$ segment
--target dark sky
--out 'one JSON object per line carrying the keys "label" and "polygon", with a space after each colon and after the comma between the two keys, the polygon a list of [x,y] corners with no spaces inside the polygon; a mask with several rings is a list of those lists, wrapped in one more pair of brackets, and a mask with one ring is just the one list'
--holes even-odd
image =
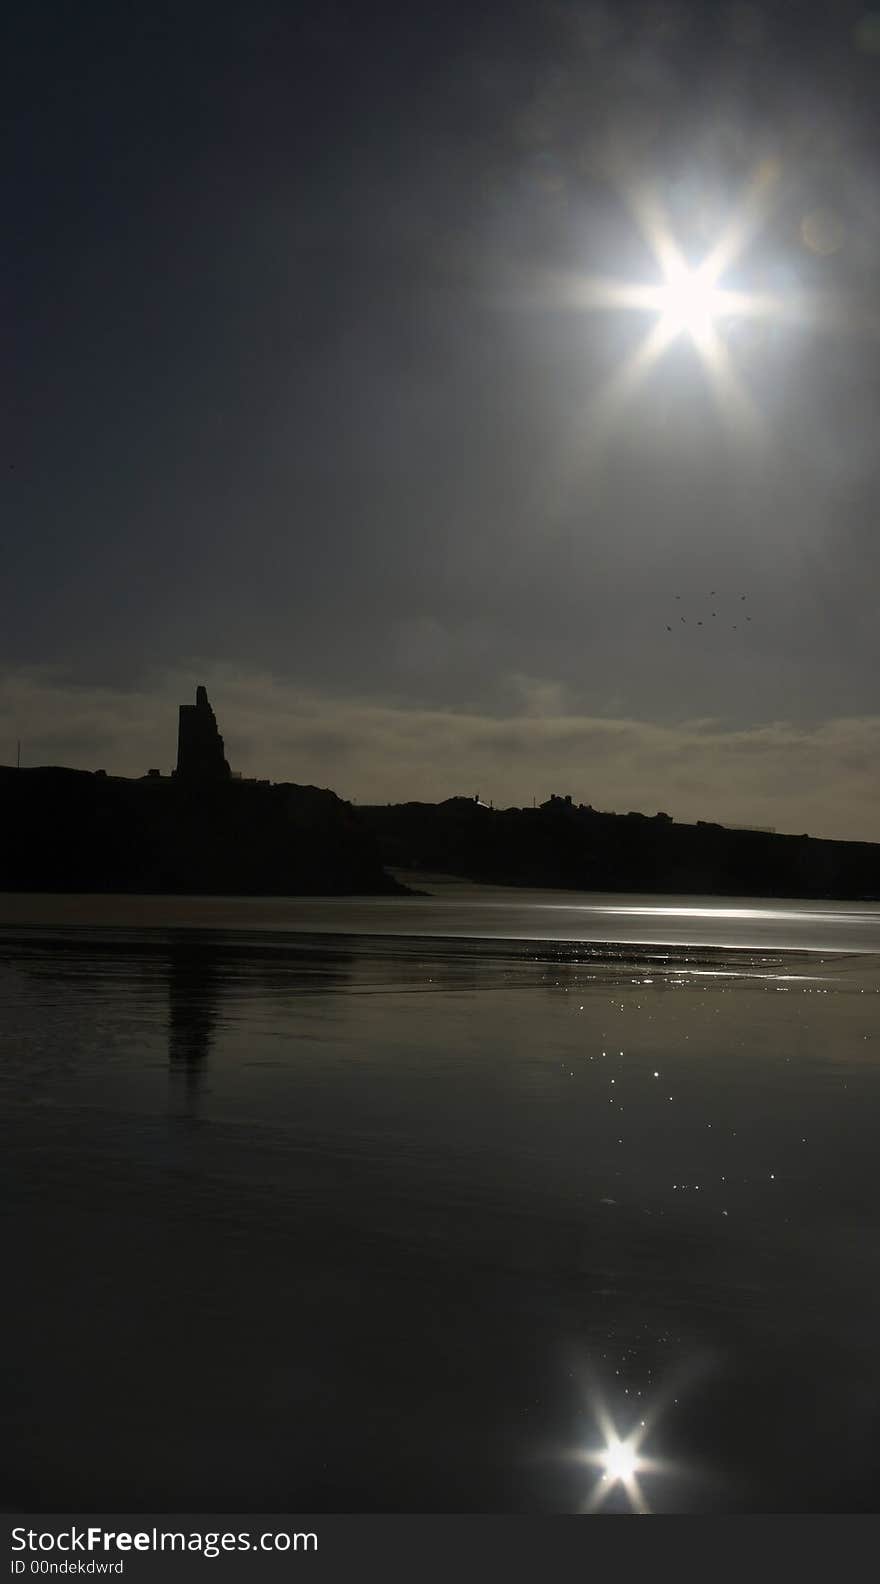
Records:
{"label": "dark sky", "polygon": [[[28,3],[14,13],[6,50],[7,444],[0,757],[82,764],[136,773],[174,757],[174,704],[206,680],[235,764],[247,771],[325,783],[361,799],[479,791],[501,803],[564,790],[588,802],[878,839],[877,536],[880,18],[859,5],[520,4],[71,6]],[[761,162],[777,172],[764,220],[721,284],[813,306],[799,315],[731,322],[720,333],[759,422],[746,436],[719,409],[695,345],[680,336],[595,444],[596,403],[650,327],[651,315],[577,307],[555,283],[597,277],[656,284],[659,268],[624,199],[623,167],[655,193],[688,260],[696,265],[731,219]]]}

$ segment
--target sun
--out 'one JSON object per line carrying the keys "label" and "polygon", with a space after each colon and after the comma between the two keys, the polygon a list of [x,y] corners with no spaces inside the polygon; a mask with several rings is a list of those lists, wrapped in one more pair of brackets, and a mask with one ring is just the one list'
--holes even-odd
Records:
{"label": "sun", "polygon": [[759,162],[742,196],[705,255],[691,263],[657,194],[644,182],[621,180],[617,186],[654,260],[657,272],[652,282],[585,276],[552,281],[553,300],[588,311],[631,311],[651,317],[643,337],[592,396],[579,429],[580,450],[595,458],[621,427],[625,411],[652,370],[670,349],[683,343],[695,354],[721,418],[741,442],[758,446],[766,440],[766,427],[737,367],[737,340],[729,334],[737,321],[745,318],[813,322],[809,301],[729,284],[730,272],[771,213],[771,198],[781,169],[772,159]]}
{"label": "sun", "polygon": [[696,341],[703,341],[720,313],[723,305],[722,295],[702,270],[693,271],[683,265],[671,273],[665,282],[656,289],[656,304],[667,331],[674,335],[687,333]]}

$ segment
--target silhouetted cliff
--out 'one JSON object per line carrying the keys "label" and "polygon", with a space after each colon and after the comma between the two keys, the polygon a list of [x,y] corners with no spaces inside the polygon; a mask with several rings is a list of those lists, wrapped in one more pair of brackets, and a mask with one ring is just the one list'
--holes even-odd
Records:
{"label": "silhouetted cliff", "polygon": [[299,894],[384,894],[402,890],[383,870],[374,837],[355,819],[352,808],[332,792],[315,788],[222,780],[206,783],[154,776],[133,780],[55,767],[20,770],[0,767],[0,890],[290,895]]}
{"label": "silhouetted cliff", "polygon": [[605,814],[556,797],[538,809],[493,810],[468,799],[454,798],[437,805],[415,803],[357,809],[363,824],[378,840],[382,860],[392,866],[457,875],[484,882],[590,890],[862,899],[880,899],[880,845],[830,841],[702,824],[675,824],[667,815]]}

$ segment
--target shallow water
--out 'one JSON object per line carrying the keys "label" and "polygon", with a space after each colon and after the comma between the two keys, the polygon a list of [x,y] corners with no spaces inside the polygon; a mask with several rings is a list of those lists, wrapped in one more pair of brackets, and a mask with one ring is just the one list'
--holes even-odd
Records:
{"label": "shallow water", "polygon": [[444,877],[425,877],[401,872],[399,876],[424,893],[405,897],[304,898],[59,895],[0,893],[0,925],[66,924],[92,927],[189,928],[488,939],[557,940],[700,946],[804,948],[826,951],[880,952],[880,904],[818,901],[588,893],[481,886]]}
{"label": "shallow water", "polygon": [[[41,1510],[579,1510],[595,1500],[604,1408],[621,1436],[642,1431],[641,1453],[664,1466],[600,1493],[611,1510],[642,1500],[653,1510],[874,1510],[880,1264],[878,1007],[880,910],[803,904],[510,896],[458,891],[435,898],[321,903],[152,898],[145,920],[142,899],[32,899],[0,898],[2,1148],[10,1297],[4,1308],[3,1450],[6,1505]],[[591,934],[612,917],[615,945]]]}

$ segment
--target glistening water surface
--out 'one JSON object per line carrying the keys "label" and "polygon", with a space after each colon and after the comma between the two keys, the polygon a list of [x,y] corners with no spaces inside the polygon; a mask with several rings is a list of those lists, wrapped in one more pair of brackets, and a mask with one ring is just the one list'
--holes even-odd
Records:
{"label": "glistening water surface", "polygon": [[323,902],[212,899],[0,898],[2,1155],[7,1226],[2,1401],[5,1503],[37,1510],[627,1510],[875,1510],[880,1300],[880,1197],[877,1179],[880,908],[841,905],[513,895],[456,888],[435,898]]}

